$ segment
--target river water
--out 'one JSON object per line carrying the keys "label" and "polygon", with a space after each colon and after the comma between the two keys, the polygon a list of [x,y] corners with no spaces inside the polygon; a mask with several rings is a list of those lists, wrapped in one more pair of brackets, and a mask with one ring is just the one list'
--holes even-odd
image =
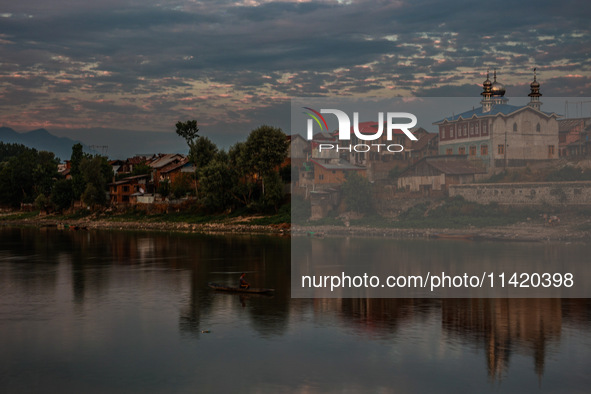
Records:
{"label": "river water", "polygon": [[[380,392],[415,393],[438,392],[589,392],[591,388],[591,302],[587,299],[292,299],[290,289],[290,241],[289,237],[141,233],[110,231],[61,231],[54,229],[0,228],[0,390],[4,393],[43,392],[117,393],[276,392]],[[235,284],[241,271],[255,287],[276,288],[275,296],[223,294],[208,289],[207,282]],[[591,247],[576,247],[581,258],[590,255]],[[457,244],[448,252],[462,256],[462,244]]]}

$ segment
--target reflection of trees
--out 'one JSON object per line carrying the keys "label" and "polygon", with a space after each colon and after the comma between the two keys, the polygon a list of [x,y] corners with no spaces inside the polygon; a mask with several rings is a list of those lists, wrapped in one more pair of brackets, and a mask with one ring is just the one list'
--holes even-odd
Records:
{"label": "reflection of trees", "polygon": [[562,320],[562,304],[560,299],[444,299],[442,303],[442,324],[444,332],[474,342],[478,345],[483,347],[486,353],[489,376],[494,379],[500,379],[508,368],[511,352],[524,352],[533,356],[536,374],[543,375],[546,350],[549,343],[560,340]]}
{"label": "reflection of trees", "polygon": [[[183,235],[175,234],[164,246],[167,250],[158,250],[158,254],[165,253],[169,255],[184,256],[175,261],[176,267],[191,270],[191,293],[189,303],[181,312],[179,326],[182,332],[198,333],[202,330],[201,321],[219,307],[225,309],[225,313],[233,315],[244,305],[254,329],[264,336],[281,335],[288,326],[290,293],[289,262],[286,258],[289,254],[289,239],[272,236],[196,235]],[[274,297],[254,296],[240,297],[234,294],[217,294],[206,286],[208,282],[216,282],[236,286],[240,272],[248,272],[248,281],[255,287],[267,287],[276,289]]]}

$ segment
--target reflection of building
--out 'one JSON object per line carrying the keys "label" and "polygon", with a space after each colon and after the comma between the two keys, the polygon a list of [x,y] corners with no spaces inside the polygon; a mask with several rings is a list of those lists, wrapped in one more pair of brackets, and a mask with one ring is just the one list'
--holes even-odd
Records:
{"label": "reflection of building", "polygon": [[493,378],[500,378],[507,369],[512,352],[526,353],[533,356],[535,372],[540,376],[543,374],[546,350],[548,343],[559,340],[562,326],[562,301],[558,299],[444,299],[442,303],[442,327],[449,334],[471,339],[482,345],[486,353],[489,376]]}
{"label": "reflection of building", "polygon": [[493,83],[489,79],[489,73],[483,84],[481,107],[448,117],[434,123],[439,126],[439,154],[467,154],[470,160],[479,162],[488,168],[493,167],[524,166],[529,162],[558,158],[558,123],[556,114],[541,111],[540,88],[534,69],[534,79],[530,86],[530,101],[527,105],[517,106],[507,104],[508,100],[505,96],[505,88],[497,80],[495,70]]}

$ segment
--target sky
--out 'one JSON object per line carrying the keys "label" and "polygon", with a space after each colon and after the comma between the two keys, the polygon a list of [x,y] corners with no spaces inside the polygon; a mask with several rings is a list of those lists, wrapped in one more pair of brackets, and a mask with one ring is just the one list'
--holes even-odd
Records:
{"label": "sky", "polygon": [[565,1],[499,1],[479,2],[462,0],[336,1],[285,1],[103,0],[95,3],[82,0],[22,0],[0,3],[0,124],[22,132],[42,127],[58,134],[111,146],[126,138],[136,142],[143,151],[159,146],[154,142],[176,138],[174,124],[180,120],[197,119],[201,133],[222,146],[244,139],[252,129],[264,124],[280,127],[289,135],[291,97],[385,97],[408,96],[435,97],[478,97],[488,68],[497,70],[499,81],[506,85],[508,96],[526,96],[535,66],[543,95],[555,97],[590,97],[591,4],[588,0]]}

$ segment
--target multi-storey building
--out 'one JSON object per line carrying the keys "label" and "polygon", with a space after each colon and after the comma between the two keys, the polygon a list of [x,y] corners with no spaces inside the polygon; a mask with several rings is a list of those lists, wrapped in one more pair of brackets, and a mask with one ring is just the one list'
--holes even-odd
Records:
{"label": "multi-storey building", "polygon": [[530,86],[530,101],[527,105],[517,106],[507,104],[508,100],[505,96],[505,88],[497,79],[495,70],[494,81],[490,81],[488,71],[487,77],[483,84],[481,107],[448,117],[434,123],[439,126],[439,155],[466,154],[470,160],[489,169],[522,166],[535,161],[558,159],[558,114],[541,111],[540,88],[534,68],[534,79]]}

